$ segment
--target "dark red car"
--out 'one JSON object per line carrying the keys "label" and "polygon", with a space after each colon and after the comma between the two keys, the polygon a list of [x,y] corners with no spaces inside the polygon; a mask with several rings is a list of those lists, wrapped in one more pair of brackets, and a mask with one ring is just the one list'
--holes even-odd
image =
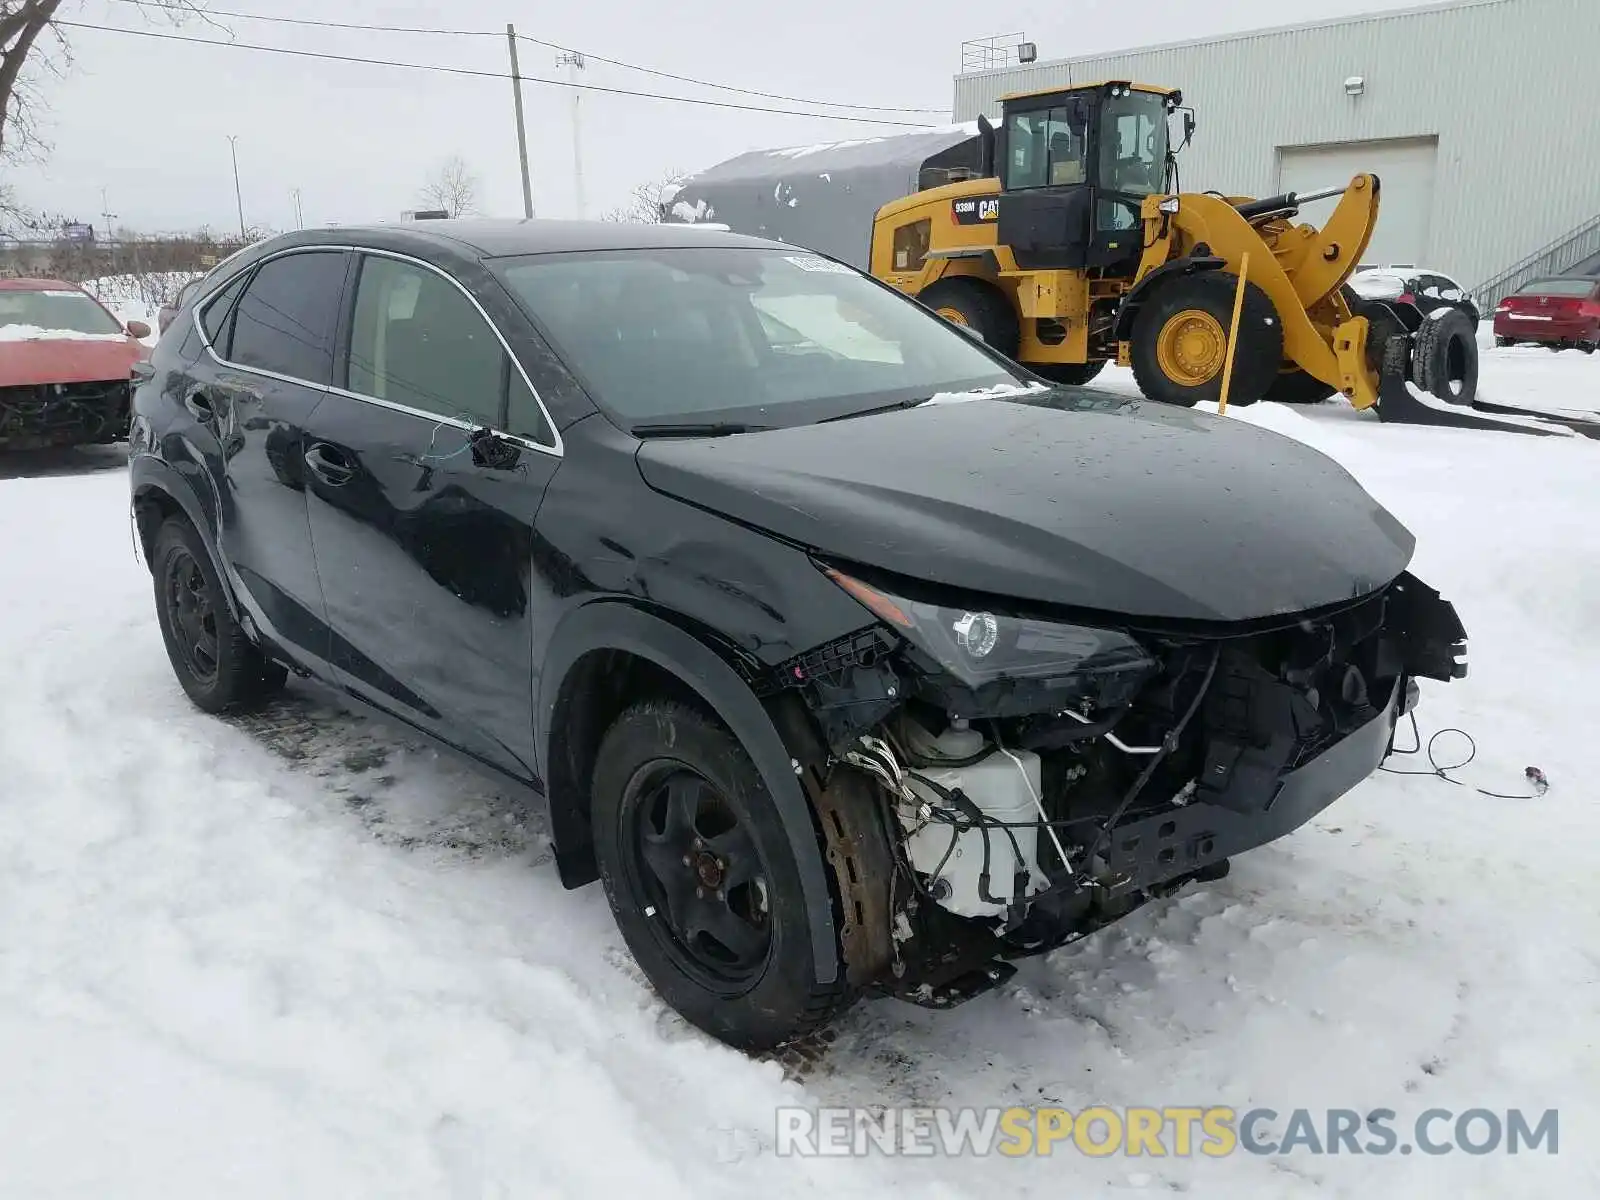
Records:
{"label": "dark red car", "polygon": [[152,332],[143,321],[122,322],[85,290],[71,283],[45,279],[0,279],[0,451],[124,440],[128,430],[131,369],[149,351],[139,340]]}
{"label": "dark red car", "polygon": [[1493,328],[1497,344],[1503,347],[1523,342],[1547,345],[1553,349],[1576,348],[1592,354],[1600,344],[1600,276],[1563,276],[1532,281],[1502,301],[1495,311]]}

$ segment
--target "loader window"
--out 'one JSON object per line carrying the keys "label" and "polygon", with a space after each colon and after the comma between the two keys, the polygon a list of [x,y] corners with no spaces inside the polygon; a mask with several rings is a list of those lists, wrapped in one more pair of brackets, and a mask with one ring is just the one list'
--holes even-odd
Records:
{"label": "loader window", "polygon": [[1100,154],[1100,183],[1105,189],[1142,196],[1160,192],[1164,188],[1168,141],[1165,105],[1162,96],[1135,92],[1124,96],[1108,98],[1103,109]]}
{"label": "loader window", "polygon": [[1006,188],[1010,190],[1082,184],[1086,178],[1086,119],[1082,104],[1075,101],[1067,105],[1010,114],[1007,142]]}
{"label": "loader window", "polygon": [[898,227],[894,232],[892,245],[893,255],[893,271],[920,271],[925,264],[929,246],[931,222],[928,218]]}

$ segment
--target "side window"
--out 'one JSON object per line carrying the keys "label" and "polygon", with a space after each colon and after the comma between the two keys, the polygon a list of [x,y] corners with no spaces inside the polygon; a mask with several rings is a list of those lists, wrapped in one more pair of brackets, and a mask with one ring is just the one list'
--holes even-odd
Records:
{"label": "side window", "polygon": [[1081,102],[1068,105],[1015,114],[1008,128],[1007,144],[1006,187],[1011,190],[1048,186],[1070,186],[1085,182],[1087,117]]}
{"label": "side window", "polygon": [[229,316],[248,276],[248,270],[237,278],[208,303],[200,318],[200,322],[207,339],[218,355],[224,358],[228,357],[229,350],[227,334],[229,330]]}
{"label": "side window", "polygon": [[931,221],[927,218],[898,227],[894,232],[892,245],[893,257],[893,269],[897,271],[919,271],[925,265],[930,239]]}
{"label": "side window", "polygon": [[506,356],[505,363],[508,379],[508,398],[506,432],[547,445],[553,445],[555,441],[553,430],[546,419],[537,399],[520,373]]}
{"label": "side window", "polygon": [[[430,269],[384,257],[364,257],[356,295],[348,362],[348,390],[427,413],[497,427],[502,425],[502,396],[509,364],[504,348],[480,313],[455,284]],[[518,372],[508,373],[520,383]]]}
{"label": "side window", "polygon": [[256,271],[238,304],[229,354],[229,361],[320,385],[329,382],[333,340],[346,264],[343,251],[305,251],[269,260]]}

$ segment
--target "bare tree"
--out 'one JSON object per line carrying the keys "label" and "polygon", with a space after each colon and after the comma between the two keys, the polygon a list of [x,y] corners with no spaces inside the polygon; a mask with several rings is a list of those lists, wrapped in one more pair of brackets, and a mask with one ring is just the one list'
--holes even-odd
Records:
{"label": "bare tree", "polygon": [[665,221],[665,209],[687,173],[680,170],[674,170],[653,181],[639,184],[632,189],[625,203],[602,214],[601,220],[622,223],[655,224]]}
{"label": "bare tree", "polygon": [[[33,114],[38,102],[36,77],[39,71],[60,75],[71,55],[65,29],[58,21],[66,0],[0,0],[0,160],[39,149]],[[202,0],[133,0],[134,5],[177,21],[191,15],[204,15]]]}
{"label": "bare tree", "polygon": [[422,201],[433,209],[443,210],[452,218],[476,213],[479,182],[477,176],[471,172],[461,157],[453,156],[441,163],[419,192]]}

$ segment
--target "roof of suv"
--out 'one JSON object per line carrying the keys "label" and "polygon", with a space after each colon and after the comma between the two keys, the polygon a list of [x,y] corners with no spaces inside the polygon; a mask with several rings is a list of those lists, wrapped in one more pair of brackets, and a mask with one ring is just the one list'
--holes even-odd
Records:
{"label": "roof of suv", "polygon": [[316,232],[325,237],[403,237],[452,242],[491,257],[571,251],[710,246],[735,247],[761,247],[794,251],[798,247],[715,229],[698,228],[692,224],[633,224],[617,222],[532,219],[468,219],[425,220],[357,226],[342,226]]}

